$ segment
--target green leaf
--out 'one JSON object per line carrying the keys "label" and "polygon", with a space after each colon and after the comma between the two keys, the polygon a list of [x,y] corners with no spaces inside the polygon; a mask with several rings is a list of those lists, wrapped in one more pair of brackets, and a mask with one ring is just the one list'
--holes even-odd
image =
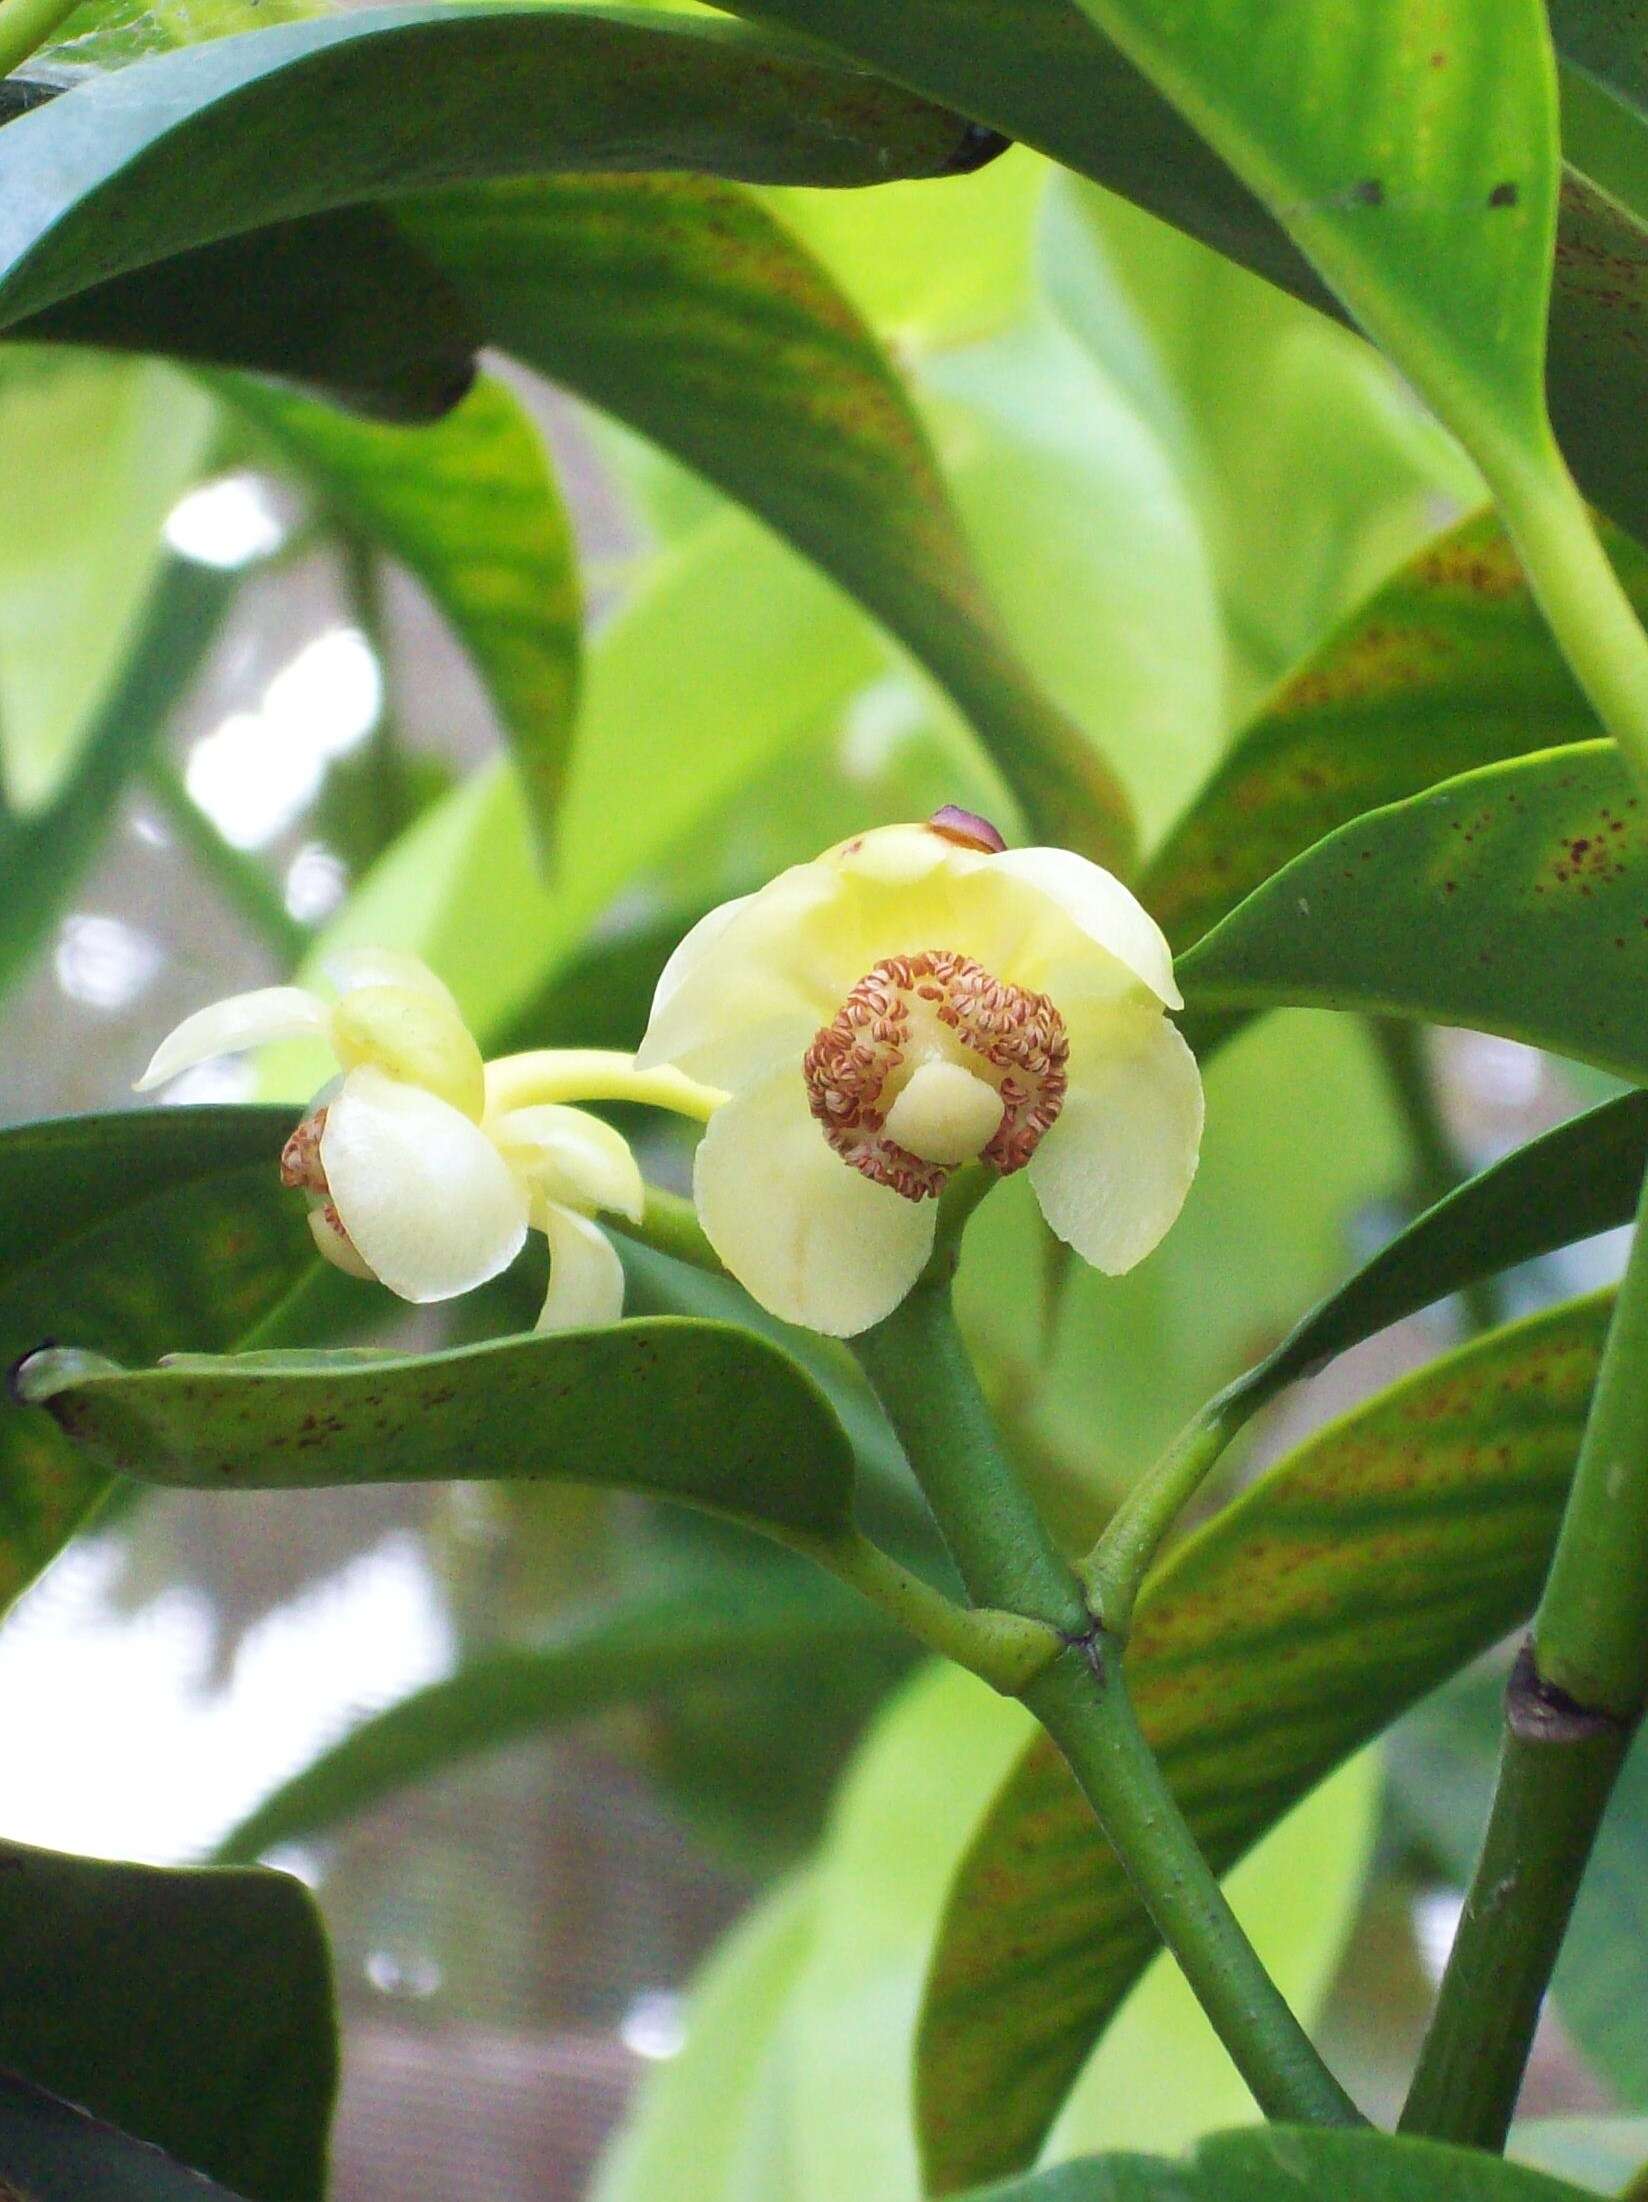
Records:
{"label": "green leaf", "polygon": [[594,1484],[687,1501],[775,1533],[830,1538],[849,1525],[853,1454],[844,1432],[817,1387],[785,1354],[733,1326],[663,1318],[588,1332],[510,1337],[480,1346],[414,1357],[296,1352],[242,1356],[176,1355],[158,1368],[131,1372],[75,1348],[34,1354],[13,1376],[16,1389],[102,1464],[161,1484],[215,1489],[314,1488],[367,1482],[526,1477]]}
{"label": "green leaf", "polygon": [[21,820],[0,812],[0,874],[6,889],[0,900],[0,997],[25,973],[101,843],[122,795],[165,735],[174,709],[191,686],[218,634],[239,578],[234,575],[169,557],[159,570],[138,632],[82,744],[74,774],[46,809]]}
{"label": "green leaf", "polygon": [[[1025,1713],[951,1667],[928,1671],[888,1708],[843,1784],[816,1871],[815,1925],[786,2015],[790,2150],[798,2202],[835,2202],[842,2196],[874,2196],[877,2202],[915,2202],[923,2192],[914,2146],[913,2049],[924,1978],[956,1869],[1000,1781],[1035,1731]],[[1317,2003],[1360,1890],[1375,1802],[1375,1769],[1361,1761],[1312,1798],[1232,1877],[1231,1898],[1290,1999],[1308,2015]],[[1104,2068],[1086,2074],[1057,2145],[1071,2151],[1151,2133],[1193,2134],[1247,2113],[1248,2101],[1182,1982],[1164,1960],[1134,1992],[1118,2020]],[[1308,1869],[1314,1884],[1309,1900],[1299,1901],[1298,1877]],[[1113,2082],[1107,2058],[1114,2046],[1118,2069]]]}
{"label": "green leaf", "polygon": [[[1166,220],[1316,307],[1342,310],[1291,238],[1244,183],[1070,0],[780,0],[737,0],[737,14],[791,26],[1033,146]],[[1572,142],[1561,202],[1549,340],[1550,405],[1563,447],[1588,495],[1622,525],[1648,536],[1648,458],[1635,431],[1648,398],[1648,357],[1631,339],[1640,302],[1638,274],[1648,236],[1642,189],[1633,190],[1634,209],[1614,195],[1620,180],[1614,165],[1602,187],[1584,171],[1601,150],[1590,132],[1577,152]],[[1558,0],[1551,22],[1561,60],[1564,124],[1572,140],[1586,76],[1633,52],[1632,17],[1575,0]],[[1644,174],[1638,134],[1646,106],[1639,77],[1607,76],[1612,103],[1633,109],[1627,140],[1633,175]]]}
{"label": "green leaf", "polygon": [[295,22],[158,56],[86,82],[11,122],[0,138],[0,318],[10,323],[95,285],[247,231],[430,187],[502,176],[678,167],[761,181],[846,185],[949,172],[989,149],[973,126],[898,89],[727,24],[589,7],[513,8],[478,3],[462,8],[413,4]]}
{"label": "green leaf", "polygon": [[[1591,739],[1597,722],[1550,638],[1507,538],[1491,513],[1483,511],[1425,547],[1292,674],[1247,729],[1152,860],[1140,891],[1176,949],[1187,949],[1294,857],[1348,821],[1477,766]],[[1648,610],[1648,555],[1613,531],[1607,545],[1634,600]]]}
{"label": "green leaf", "polygon": [[[72,1335],[104,1350],[145,1354],[163,1352],[179,1340],[229,1345],[317,1263],[301,1211],[280,1188],[273,1162],[292,1122],[289,1109],[193,1108],[52,1121],[0,1132],[0,1366],[7,1366],[52,1335]],[[45,1414],[0,1406],[0,1609],[44,1567],[108,1488],[109,1476],[68,1445]]]}
{"label": "green leaf", "polygon": [[1593,742],[1545,752],[1471,772],[1359,818],[1325,838],[1274,875],[1178,961],[1179,980],[1193,1012],[1252,1009],[1288,1003],[1382,1011],[1500,1033],[1638,1080],[1648,1076],[1648,1030],[1640,1013],[1648,971],[1648,845],[1633,784],[1611,742]]}
{"label": "green leaf", "polygon": [[446,419],[415,434],[366,423],[267,384],[236,378],[214,384],[285,460],[310,479],[335,517],[379,543],[421,581],[471,657],[510,740],[531,816],[546,850],[566,775],[579,668],[581,603],[570,527],[541,439],[521,404],[503,384],[485,377]]}
{"label": "green leaf", "polygon": [[380,206],[352,206],[266,226],[102,280],[22,317],[12,333],[44,341],[128,352],[162,353],[207,366],[248,369],[315,386],[362,413],[404,423],[441,418],[470,388],[483,333],[466,303]]}
{"label": "green leaf", "polygon": [[[1568,2035],[1622,2106],[1648,2111],[1648,2046],[1635,2019],[1648,1995],[1648,1758],[1637,1747],[1628,1758],[1599,1833],[1555,1972],[1552,1990]],[[1412,1820],[1464,1887],[1474,1868],[1494,1782],[1503,1731],[1504,1674],[1492,1671],[1463,1677],[1404,1722],[1391,1739],[1390,1756],[1396,1797],[1405,1816]],[[1648,2129],[1638,2129],[1631,2169],[1648,2158]]]}
{"label": "green leaf", "polygon": [[1301,2196],[1334,2196],[1337,2202],[1584,2202],[1583,2190],[1480,2152],[1372,2133],[1270,2128],[1262,2132],[1220,2135],[1200,2145],[1188,2162],[1141,2156],[1098,2158],[990,2189],[973,2202],[1300,2202]]}
{"label": "green leaf", "polygon": [[[1148,1584],[1127,1660],[1141,1720],[1200,1841],[1221,1870],[1333,1766],[1526,1614],[1538,1592],[1573,1464],[1609,1306],[1603,1297],[1566,1305],[1445,1357],[1369,1402],[1298,1449],[1174,1553]],[[1034,1744],[1000,1793],[959,1874],[934,1959],[922,2032],[919,2096],[928,2183],[944,2193],[1031,2162],[1069,2088],[1157,1939],[1057,1754]]]}
{"label": "green leaf", "polygon": [[1483,1278],[1632,1221],[1648,1160],[1648,1092],[1632,1092],[1578,1115],[1491,1165],[1422,1214],[1305,1316],[1279,1345],[1242,1379],[1240,1389],[1265,1397],[1389,1326]]}
{"label": "green leaf", "polygon": [[243,1862],[360,1812],[382,1796],[475,1753],[594,1715],[612,1706],[665,1696],[701,1679],[831,1660],[877,1631],[872,1613],[826,1575],[745,1564],[700,1564],[566,1624],[553,1640],[539,1647],[503,1650],[469,1660],[459,1671],[363,1721],[271,1795],[221,1841],[216,1855],[224,1863]]}
{"label": "green leaf", "polygon": [[[0,1983],[0,2064],[260,2202],[322,2202],[337,2060],[329,1960],[318,1912],[301,1882],[269,1872],[164,1869],[76,1857],[0,1842],[0,1940],[7,1957]],[[10,2171],[0,2140],[0,2172]]]}
{"label": "green leaf", "polygon": [[205,460],[216,409],[165,366],[28,350],[0,354],[0,772],[7,801],[19,812],[37,812],[63,789],[132,646],[162,555],[161,532],[167,513]]}
{"label": "green leaf", "polygon": [[1555,74],[1541,0],[1506,0],[1486,13],[1469,0],[1368,0],[1352,19],[1328,18],[1304,0],[1082,0],[1085,9],[1275,213],[1366,332],[1385,348],[1483,464],[1497,469],[1507,447],[1543,466],[1550,443],[1544,408],[1544,339],[1560,165]]}
{"label": "green leaf", "polygon": [[916,656],[967,716],[1040,836],[1119,864],[1128,843],[1127,801],[1092,744],[1038,689],[1002,635],[917,413],[871,331],[821,269],[755,199],[710,179],[686,176],[610,176],[497,185],[414,197],[398,209],[410,235],[469,297],[491,341],[640,430],[767,521],[848,590]]}
{"label": "green leaf", "polygon": [[253,2202],[253,2198],[237,2195],[188,2167],[12,2075],[0,2071],[0,2190],[20,2197],[22,2202]]}

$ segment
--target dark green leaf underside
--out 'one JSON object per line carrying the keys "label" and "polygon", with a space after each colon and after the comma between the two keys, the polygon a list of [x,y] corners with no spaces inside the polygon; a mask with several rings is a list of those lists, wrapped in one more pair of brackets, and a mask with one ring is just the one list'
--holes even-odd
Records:
{"label": "dark green leaf underside", "polygon": [[[279,1873],[162,1869],[71,1856],[0,1842],[0,2068],[8,2068],[258,2202],[322,2202],[337,2059],[329,1961],[318,1913],[303,1884]],[[0,2169],[6,2169],[4,2114],[0,2110]],[[81,2202],[98,2190],[63,2187]]]}
{"label": "dark green leaf underside", "polygon": [[8,2073],[0,2072],[0,2194],[18,2196],[18,2202],[256,2202],[209,2180],[170,2157]]}

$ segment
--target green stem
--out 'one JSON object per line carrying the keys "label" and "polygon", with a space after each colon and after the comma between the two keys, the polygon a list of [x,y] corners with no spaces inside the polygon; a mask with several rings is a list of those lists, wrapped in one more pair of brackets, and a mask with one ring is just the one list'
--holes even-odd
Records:
{"label": "green stem", "polygon": [[1506,1729],[1489,1826],[1401,2122],[1401,2130],[1496,2151],[1504,2148],[1543,2000],[1600,1821],[1630,1741],[1630,1730],[1616,1723],[1574,1717],[1546,1702],[1526,1654],[1508,1692]]}
{"label": "green stem", "polygon": [[1177,1520],[1240,1430],[1271,1394],[1268,1388],[1242,1380],[1217,1396],[1198,1413],[1126,1495],[1080,1570],[1092,1604],[1108,1632],[1125,1641],[1140,1588],[1156,1555]]}
{"label": "green stem", "polygon": [[1024,1700],[1059,1746],[1167,1947],[1261,2109],[1274,2120],[1320,2125],[1360,2124],[1355,2107],[1328,2071],[1248,1941],[1180,1812],[1140,1728],[1123,1680],[1120,1645],[1100,1630],[1074,1647],[1024,1691]]}
{"label": "green stem", "polygon": [[298,964],[310,944],[310,931],[290,915],[281,894],[260,863],[226,841],[191,796],[171,761],[157,754],[146,763],[143,776],[148,792],[181,842],[224,897],[274,953],[284,970]]}
{"label": "green stem", "polygon": [[350,529],[342,536],[345,588],[351,607],[378,664],[383,700],[365,749],[375,804],[374,839],[378,852],[385,850],[411,820],[415,807],[400,745],[392,688],[393,659],[384,604],[382,560],[371,539]]}
{"label": "green stem", "polygon": [[78,4],[80,0],[5,0],[0,6],[0,76],[9,75],[46,42]]}
{"label": "green stem", "polygon": [[1648,1187],[1645,1183],[1632,1248],[1617,1300],[1554,1557],[1529,1642],[1508,1696],[1505,1739],[1489,1825],[1402,2122],[1407,2129],[1485,2147],[1500,2148],[1510,2121],[1541,2002],[1614,1779],[1648,1701],[1648,1292]]}
{"label": "green stem", "polygon": [[1477,451],[1540,607],[1573,674],[1644,788],[1648,788],[1648,638],[1599,540],[1589,512],[1554,443],[1530,464],[1520,452]]}
{"label": "green stem", "polygon": [[992,1418],[953,1315],[947,1276],[930,1272],[890,1315],[850,1343],[892,1423],[973,1602],[1029,1615],[1068,1637],[1083,1636],[1091,1621],[1077,1574],[1060,1552],[998,1442]]}
{"label": "green stem", "polygon": [[954,1318],[950,1289],[960,1217],[943,1219],[934,1261],[902,1305],[852,1345],[885,1407],[975,1604],[1007,1610],[1057,1632],[1066,1648],[1020,1692],[1065,1756],[1165,1943],[1173,1952],[1256,2099],[1273,2115],[1304,2123],[1353,2123],[1358,2115],[1322,2063],[1236,1921],[1137,1726],[1123,1678],[1119,1644],[1092,1623],[1078,1577],[1055,1545],[1001,1449]]}
{"label": "green stem", "polygon": [[787,1540],[856,1590],[929,1649],[971,1670],[1004,1695],[1019,1695],[1063,1653],[1064,1639],[1045,1624],[994,1608],[959,1606],[855,1531],[836,1540]]}

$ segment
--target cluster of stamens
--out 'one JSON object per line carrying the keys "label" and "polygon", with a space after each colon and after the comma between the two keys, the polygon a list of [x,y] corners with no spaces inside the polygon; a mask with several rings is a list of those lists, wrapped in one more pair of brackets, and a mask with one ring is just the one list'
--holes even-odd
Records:
{"label": "cluster of stamens", "polygon": [[332,1198],[320,1150],[327,1117],[325,1104],[310,1109],[286,1141],[280,1156],[280,1180],[286,1188],[303,1191],[316,1205],[324,1222],[347,1247],[350,1242]]}
{"label": "cluster of stamens", "polygon": [[999,980],[971,958],[944,949],[882,959],[852,988],[833,1020],[817,1032],[802,1062],[810,1108],[832,1149],[859,1172],[915,1202],[941,1193],[954,1165],[925,1161],[886,1136],[885,1123],[910,1046],[916,1003],[923,1003],[992,1074],[1002,1105],[1001,1119],[980,1157],[1003,1176],[1023,1168],[1061,1111],[1067,1086],[1068,1040],[1061,1016],[1047,997]]}

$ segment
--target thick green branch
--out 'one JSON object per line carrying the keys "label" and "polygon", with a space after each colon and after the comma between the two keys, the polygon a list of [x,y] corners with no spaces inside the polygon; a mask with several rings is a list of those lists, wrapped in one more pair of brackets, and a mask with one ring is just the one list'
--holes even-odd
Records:
{"label": "thick green branch", "polygon": [[1648,1196],[1645,1185],[1630,1258],[1622,1282],[1552,1566],[1527,1648],[1508,1693],[1506,1734],[1488,1829],[1403,2119],[1404,2129],[1484,2147],[1503,2147],[1541,2003],[1608,1797],[1648,1698]]}

